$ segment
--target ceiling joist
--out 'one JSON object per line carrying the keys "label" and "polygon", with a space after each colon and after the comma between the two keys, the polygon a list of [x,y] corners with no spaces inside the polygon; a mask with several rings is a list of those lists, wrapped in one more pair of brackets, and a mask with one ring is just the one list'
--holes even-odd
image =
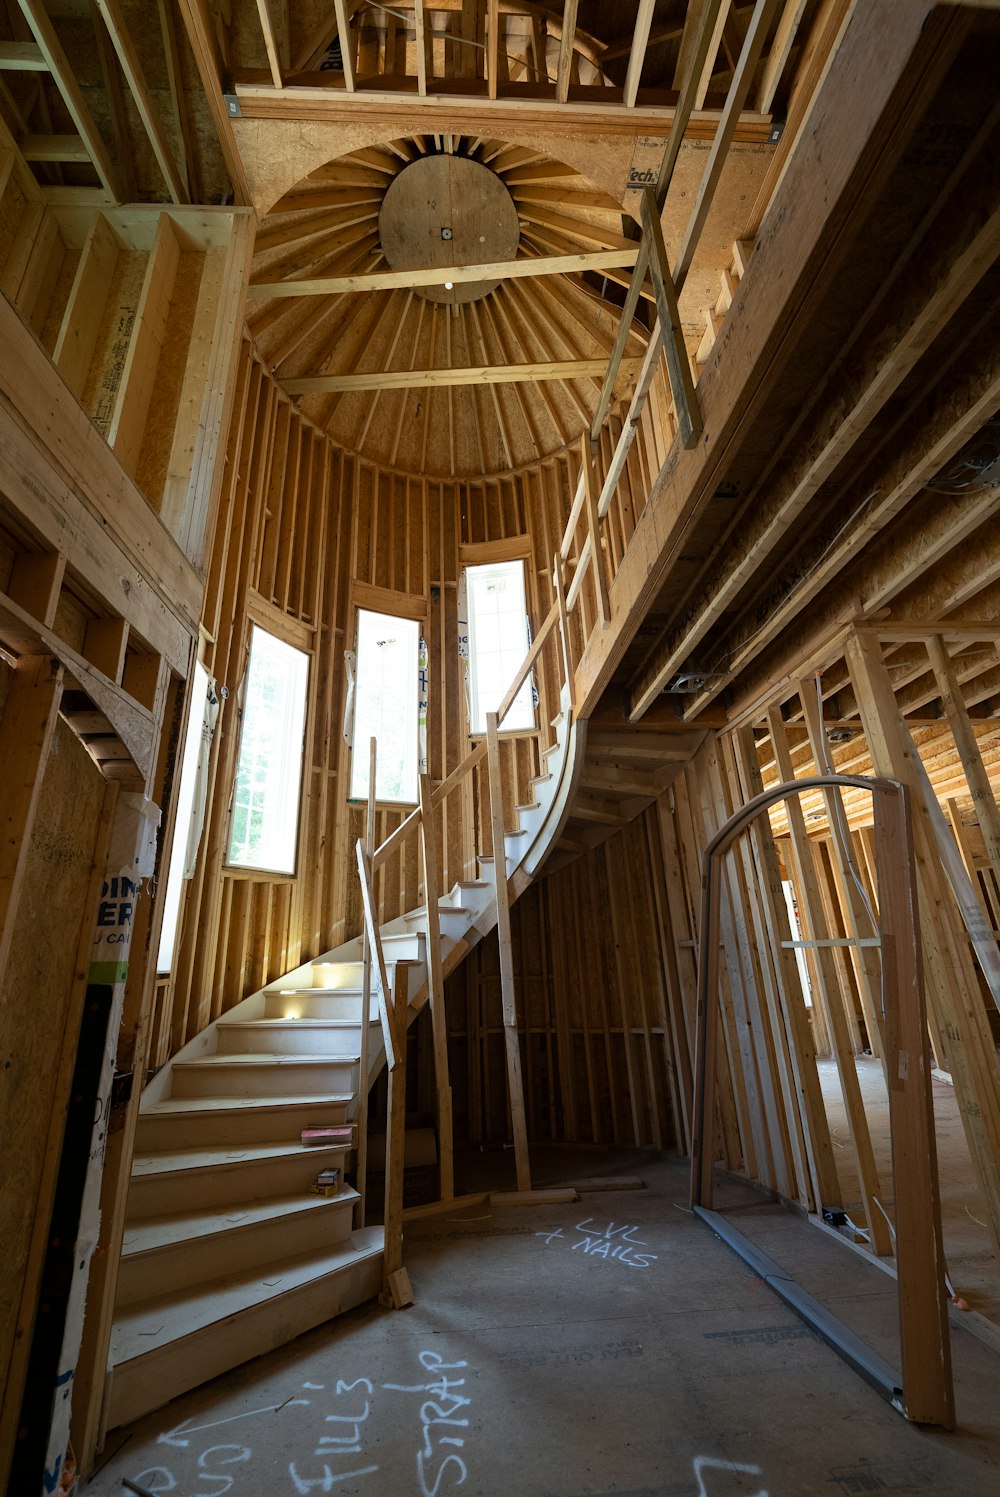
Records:
{"label": "ceiling joist", "polygon": [[[605,363],[603,359],[540,362],[506,365],[452,367],[447,369],[389,370],[375,372],[301,377],[281,381],[282,387],[288,395],[308,395],[422,387],[468,386],[492,384],[597,378],[604,374]],[[634,358],[621,361],[625,370],[636,367],[641,361]]]}

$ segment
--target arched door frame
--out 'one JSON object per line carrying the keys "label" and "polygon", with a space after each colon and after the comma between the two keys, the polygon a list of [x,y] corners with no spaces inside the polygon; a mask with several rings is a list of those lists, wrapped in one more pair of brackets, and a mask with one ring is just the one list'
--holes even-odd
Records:
{"label": "arched door frame", "polygon": [[[861,1374],[909,1420],[953,1429],[955,1420],[940,1205],[912,831],[906,786],[885,778],[825,774],[779,784],[748,801],[717,832],[704,850],[698,972],[696,1062],[691,1175],[691,1207]],[[897,1373],[712,1208],[714,1181],[714,1124],[718,1026],[720,886],[723,856],[759,814],[788,797],[831,787],[862,789],[873,796],[882,968],[882,1000],[893,1173],[901,1372]]]}

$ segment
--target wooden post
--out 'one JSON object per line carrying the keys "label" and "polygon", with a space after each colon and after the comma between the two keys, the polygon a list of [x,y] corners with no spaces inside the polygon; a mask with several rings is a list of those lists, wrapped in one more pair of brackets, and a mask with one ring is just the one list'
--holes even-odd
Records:
{"label": "wooden post", "polygon": [[598,501],[599,495],[594,462],[589,435],[585,432],[581,438],[581,457],[585,481],[585,503],[591,546],[591,563],[593,572],[597,610],[601,627],[606,627],[610,621],[610,608],[603,551],[600,542],[600,520],[598,512]]}
{"label": "wooden post", "polygon": [[383,1288],[380,1298],[381,1303],[398,1308],[412,1302],[408,1277],[402,1263],[402,1220],[405,1147],[407,1011],[409,999],[409,968],[407,962],[396,962],[394,970],[393,990],[389,1002],[390,1020],[393,1028],[398,1059],[397,1064],[388,1072],[388,1090],[385,1173]]}
{"label": "wooden post", "polygon": [[440,926],[439,893],[437,869],[438,852],[437,833],[430,775],[420,774],[419,791],[425,896],[427,911],[427,940],[428,990],[431,1012],[435,1076],[438,1116],[439,1178],[441,1199],[450,1201],[454,1194],[452,1099],[449,1076],[447,1045],[447,1021],[445,1008]]}
{"label": "wooden post", "polygon": [[719,944],[713,912],[719,910],[721,871],[719,861],[706,855],[703,868],[697,980],[698,984],[696,1023],[696,1066],[691,1155],[692,1204],[711,1208],[713,1201],[715,1150],[715,1089],[718,1022]]}
{"label": "wooden post", "polygon": [[496,713],[487,713],[487,745],[491,818],[497,906],[497,924],[508,1082],[518,1191],[529,1191],[531,1187],[513,968],[510,920],[510,908],[504,835],[503,799],[497,718]]}
{"label": "wooden post", "polygon": [[563,573],[563,564],[560,554],[556,551],[553,563],[553,577],[559,615],[559,623],[564,675],[568,690],[570,712],[575,710],[573,683],[573,668],[572,649]]}
{"label": "wooden post", "polygon": [[894,796],[888,792],[875,794],[875,824],[886,1007],[885,1034],[894,1184],[902,1382],[906,1418],[953,1429],[955,1421],[931,1079],[917,906],[915,857],[905,789],[899,786]]}
{"label": "wooden post", "polygon": [[[362,959],[363,963],[360,1036],[359,1081],[357,1117],[356,1170],[356,1187],[359,1197],[356,1207],[356,1224],[359,1228],[365,1226],[366,1208],[367,1169],[368,1059],[370,1019],[372,954],[367,928],[365,923],[362,930]],[[366,816],[365,849],[369,860],[374,852],[375,798],[377,763],[377,740],[373,736],[370,740],[369,779]]]}

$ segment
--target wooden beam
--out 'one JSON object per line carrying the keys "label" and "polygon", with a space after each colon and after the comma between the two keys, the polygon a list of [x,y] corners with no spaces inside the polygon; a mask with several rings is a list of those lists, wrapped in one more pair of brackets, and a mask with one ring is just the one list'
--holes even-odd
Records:
{"label": "wooden beam", "polygon": [[563,20],[557,71],[556,96],[560,103],[565,104],[568,99],[574,48],[574,43],[578,10],[578,0],[564,0]]}
{"label": "wooden beam", "polygon": [[49,71],[48,64],[40,46],[36,43],[28,42],[5,41],[0,43],[0,71],[28,71],[41,73]]}
{"label": "wooden beam", "polygon": [[674,280],[678,293],[683,286],[712,203],[739,120],[749,92],[770,26],[782,0],[757,0],[743,44],[723,111],[705,167],[699,189],[675,263]]}
{"label": "wooden beam", "polygon": [[355,91],[355,72],[350,29],[350,16],[346,0],[334,0],[337,19],[337,30],[340,41],[341,53],[346,90],[350,93]]}
{"label": "wooden beam", "polygon": [[689,449],[697,445],[703,430],[703,423],[682,328],[674,283],[667,257],[659,210],[653,190],[647,186],[643,192],[641,209],[644,234],[649,246],[649,263],[656,296],[660,335],[663,342],[675,411],[683,445]]}
{"label": "wooden beam", "polygon": [[415,41],[418,87],[418,92],[421,97],[426,97],[428,89],[428,78],[433,72],[433,42],[431,28],[427,28],[424,0],[414,0]]}
{"label": "wooden beam", "polygon": [[486,6],[486,71],[488,95],[491,101],[497,98],[499,75],[499,37],[500,19],[499,0],[485,0]]}
{"label": "wooden beam", "polygon": [[[235,82],[243,119],[283,119],[294,122],[377,124],[386,129],[398,126],[401,133],[476,133],[482,125],[485,90],[460,94],[430,93],[423,99],[418,94],[366,86],[354,96],[353,91],[289,79],[281,91],[245,72]],[[581,130],[633,140],[644,134],[667,134],[677,111],[671,93],[647,101],[646,96],[631,110],[606,96],[616,91],[597,86],[573,86],[565,106],[553,98],[537,98],[533,85],[527,85],[529,97],[518,97],[519,85],[512,86],[489,106],[491,131],[512,125],[521,133],[540,126],[555,133],[577,136]],[[767,143],[770,121],[747,111],[733,138],[755,144]],[[699,118],[688,125],[687,139],[712,139],[722,112],[714,107],[699,112]]]}
{"label": "wooden beam", "polygon": [[635,105],[644,61],[649,33],[655,7],[655,0],[639,0],[623,94],[623,101],[626,107],[630,109]]}
{"label": "wooden beam", "polygon": [[0,756],[4,765],[4,806],[0,818],[0,972],[6,967],[42,783],[44,767],[55,728],[63,687],[63,667],[49,657],[23,657],[13,675],[0,723]]}
{"label": "wooden beam", "polygon": [[90,151],[86,142],[79,135],[73,134],[43,135],[29,134],[22,137],[18,143],[22,155],[26,161],[43,162],[56,162],[87,163],[91,161]]}
{"label": "wooden beam", "polygon": [[[662,471],[650,494],[614,579],[612,628],[591,634],[576,671],[581,711],[587,714],[601,697],[671,569],[730,469],[734,454],[752,433],[763,405],[779,386],[793,348],[824,305],[859,225],[867,220],[880,186],[894,168],[965,34],[966,22],[958,12],[936,12],[929,22],[895,6],[891,14],[856,8],[814,107],[811,130],[791,159],[775,205],[766,251],[759,241],[747,272],[756,283],[742,295],[743,315],[731,322],[725,358],[712,357],[700,376],[698,393],[704,409],[714,412],[703,441],[692,451],[681,450]],[[841,143],[834,166],[828,158],[818,162],[818,140],[832,138]],[[871,142],[877,133],[881,149],[875,153]]]}
{"label": "wooden beam", "polygon": [[427,913],[427,983],[431,1015],[436,1098],[438,1111],[439,1178],[441,1199],[451,1199],[454,1194],[452,1103],[447,1051],[448,1039],[440,923],[438,867],[439,857],[436,815],[433,800],[433,782],[428,774],[420,774],[419,779],[420,822],[424,873],[424,896]]}
{"label": "wooden beam", "polygon": [[233,187],[235,202],[245,205],[252,201],[250,187],[235,138],[229,113],[222,93],[220,62],[215,31],[207,0],[177,0],[187,35],[197,66],[225,163]]}
{"label": "wooden beam", "polygon": [[[949,318],[986,274],[1000,251],[1000,210],[984,201],[971,203],[969,216],[958,236],[933,255],[924,252],[922,262],[934,264],[935,279],[929,294],[923,281],[916,302],[911,298],[899,307],[892,357],[886,357],[882,343],[847,363],[822,409],[807,428],[801,443],[806,462],[787,470],[756,509],[750,528],[742,527],[738,543],[728,548],[692,603],[686,625],[661,644],[633,682],[630,716],[638,717],[752,579],[768,566],[793,524],[836,471],[858,439],[926,353]],[[914,453],[915,463],[901,495],[899,464],[891,466],[892,479],[864,514],[862,524],[867,536],[884,523],[945,463],[951,453],[991,414],[1000,385],[989,363],[974,368],[966,360],[960,375],[948,388],[943,400],[945,419],[940,423],[933,413],[926,414]],[[822,559],[822,566],[810,577],[812,594],[859,548],[859,535],[852,531]],[[784,606],[752,640],[758,654],[789,619]],[[750,656],[737,646],[732,668],[743,668]]]}
{"label": "wooden beam", "polygon": [[497,908],[497,930],[500,962],[501,988],[509,1097],[518,1191],[530,1191],[531,1183],[517,1016],[510,921],[510,907],[503,816],[503,789],[496,713],[487,713],[487,748],[491,821]]}
{"label": "wooden beam", "polygon": [[315,296],[425,286],[472,283],[489,280],[503,280],[550,275],[562,275],[635,265],[640,247],[634,247],[567,255],[521,257],[510,261],[414,270],[374,272],[360,275],[260,282],[249,285],[248,296],[251,302],[280,298]]}
{"label": "wooden beam", "polygon": [[[600,375],[605,367],[602,359],[506,365],[457,367],[448,369],[384,371],[354,374],[305,377],[278,382],[288,395],[308,395],[369,390],[462,386],[592,378]],[[627,369],[639,364],[638,358],[622,361]]]}
{"label": "wooden beam", "polygon": [[180,204],[189,202],[190,198],[186,185],[176,163],[151,91],[147,83],[137,50],[130,34],[118,0],[96,0],[129,87],[133,101],[173,202]]}
{"label": "wooden beam", "polygon": [[956,1428],[940,1197],[923,972],[920,944],[916,866],[911,816],[906,814],[903,792],[891,810],[882,794],[875,798],[875,824],[880,916],[885,934],[883,944],[884,981],[887,995],[886,1029],[889,1108],[895,1209],[902,1388],[906,1417],[916,1423]]}
{"label": "wooden beam", "polygon": [[179,155],[179,166],[184,183],[190,194],[200,201],[192,176],[192,168],[197,162],[198,153],[191,120],[190,98],[184,87],[173,0],[157,0],[169,94],[176,123]]}
{"label": "wooden beam", "polygon": [[69,114],[80,136],[86,144],[90,158],[104,189],[116,203],[121,200],[119,175],[91,115],[75,75],[42,0],[17,0],[31,29]]}
{"label": "wooden beam", "polygon": [[269,0],[256,0],[259,19],[269,66],[275,88],[283,87],[282,68],[278,38],[270,12]]}
{"label": "wooden beam", "polygon": [[[706,0],[694,49],[684,76],[657,178],[655,197],[658,211],[663,208],[694,104],[698,65],[707,51],[717,12],[729,0]],[[649,238],[644,234],[598,402],[590,428],[592,441],[596,441],[606,420],[627,338],[637,309],[649,255]],[[617,468],[620,473],[634,436],[634,426],[629,422],[623,431],[615,454]]]}
{"label": "wooden beam", "polygon": [[776,92],[786,66],[809,0],[784,0],[784,9],[766,59],[755,103],[758,110],[763,113],[770,113]]}

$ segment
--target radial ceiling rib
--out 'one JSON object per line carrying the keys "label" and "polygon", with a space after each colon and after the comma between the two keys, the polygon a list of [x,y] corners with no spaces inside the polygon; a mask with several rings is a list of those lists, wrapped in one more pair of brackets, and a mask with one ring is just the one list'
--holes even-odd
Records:
{"label": "radial ceiling rib", "polygon": [[[554,456],[575,439],[592,412],[602,361],[606,360],[621,313],[613,298],[601,295],[601,285],[627,284],[638,246],[621,234],[623,209],[615,199],[594,189],[576,170],[533,149],[484,136],[418,135],[358,150],[323,165],[285,194],[260,224],[251,281],[248,324],[265,363],[333,440],[387,469],[461,477],[509,471]],[[384,196],[404,171],[442,171],[426,164],[434,157],[457,162],[462,157],[506,187],[515,211],[516,258],[467,251],[439,234],[439,219],[469,217],[472,197],[455,188],[434,196],[433,222],[415,230],[410,214],[403,221],[413,242],[411,269],[392,260],[382,242]],[[469,242],[489,251],[492,219]],[[640,327],[630,330],[630,357],[640,353],[645,341]]]}

